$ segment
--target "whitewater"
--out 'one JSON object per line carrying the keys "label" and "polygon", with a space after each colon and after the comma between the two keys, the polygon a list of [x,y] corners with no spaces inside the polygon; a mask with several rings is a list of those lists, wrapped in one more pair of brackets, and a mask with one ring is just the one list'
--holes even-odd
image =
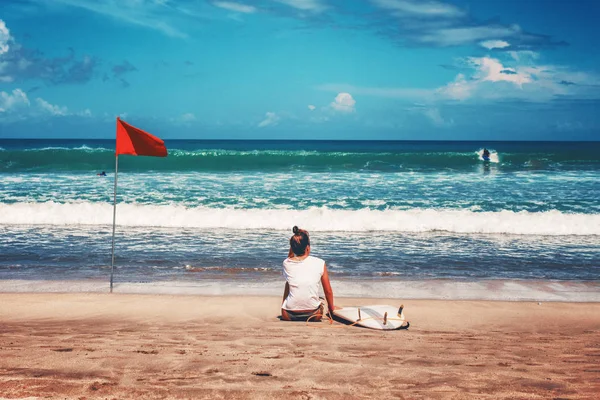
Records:
{"label": "whitewater", "polygon": [[[440,231],[462,233],[503,233],[527,235],[600,235],[600,215],[576,214],[563,213],[555,210],[537,213],[526,211],[477,212],[466,210],[444,210],[422,209],[400,210],[374,210],[367,208],[352,210],[331,209],[326,207],[303,210],[216,208],[169,205],[155,205],[121,204],[119,208],[119,226],[130,227],[155,227],[250,230],[287,230],[299,220],[313,231],[350,232],[431,232]],[[80,202],[76,203],[60,203],[50,201],[42,203],[20,203],[0,205],[0,224],[19,225],[112,225],[113,204],[107,203]]]}

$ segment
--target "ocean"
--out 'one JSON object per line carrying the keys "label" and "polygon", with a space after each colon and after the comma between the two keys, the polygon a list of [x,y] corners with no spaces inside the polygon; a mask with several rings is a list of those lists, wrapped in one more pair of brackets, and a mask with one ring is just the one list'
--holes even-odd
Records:
{"label": "ocean", "polygon": [[[600,301],[600,142],[313,141],[165,140],[169,153],[167,158],[119,156],[114,283],[116,292],[154,293],[283,295],[281,264],[287,253],[294,224],[311,232],[312,254],[326,260],[335,295],[369,297],[557,301]],[[115,160],[113,140],[1,140],[0,145],[0,291],[107,291],[110,274]],[[484,145],[492,152],[491,163],[480,160]]]}

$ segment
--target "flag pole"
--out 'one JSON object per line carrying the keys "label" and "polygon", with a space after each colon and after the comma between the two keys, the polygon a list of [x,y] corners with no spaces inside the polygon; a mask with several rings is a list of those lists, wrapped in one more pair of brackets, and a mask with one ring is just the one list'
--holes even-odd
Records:
{"label": "flag pole", "polygon": [[115,238],[116,216],[116,203],[118,172],[118,154],[124,154],[138,156],[146,156],[167,157],[167,150],[162,140],[142,130],[128,124],[117,116],[116,123],[115,163],[114,190],[113,213],[112,246],[112,256],[110,280],[110,293],[114,292],[113,291],[114,263],[115,259]]}
{"label": "flag pole", "polygon": [[113,218],[112,241],[112,260],[111,264],[110,287],[110,293],[114,292],[113,291],[113,285],[114,263],[115,237],[116,213],[116,199],[117,189],[118,167],[118,154],[116,154],[115,160],[115,169],[114,190],[113,213]]}

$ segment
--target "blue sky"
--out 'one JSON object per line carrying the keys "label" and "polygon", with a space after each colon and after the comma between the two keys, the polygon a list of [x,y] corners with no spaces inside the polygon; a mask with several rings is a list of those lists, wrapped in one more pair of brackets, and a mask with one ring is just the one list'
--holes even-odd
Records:
{"label": "blue sky", "polygon": [[293,0],[219,1],[189,0],[3,0],[0,15],[0,138],[51,137],[114,138],[116,116],[163,138],[226,139],[350,139],[523,140],[600,140],[600,111],[600,1],[539,1]]}

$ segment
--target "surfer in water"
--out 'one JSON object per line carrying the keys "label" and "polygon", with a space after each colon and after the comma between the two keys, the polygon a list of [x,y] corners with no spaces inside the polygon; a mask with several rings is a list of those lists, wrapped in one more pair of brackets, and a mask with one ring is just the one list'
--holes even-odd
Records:
{"label": "surfer in water", "polygon": [[105,171],[101,171],[103,172],[96,174],[99,176],[106,176],[106,172]]}
{"label": "surfer in water", "polygon": [[484,161],[489,161],[490,159],[490,152],[485,147],[483,150],[482,157]]}
{"label": "surfer in water", "polygon": [[333,317],[334,303],[333,292],[331,286],[326,265],[324,260],[310,255],[310,244],[308,232],[294,225],[293,230],[294,235],[290,239],[290,248],[288,256],[283,263],[283,273],[286,281],[281,312],[282,319],[289,321],[306,321],[309,317],[311,321],[320,321],[324,314],[324,305],[319,298],[319,282],[322,286],[328,306],[329,315]]}

